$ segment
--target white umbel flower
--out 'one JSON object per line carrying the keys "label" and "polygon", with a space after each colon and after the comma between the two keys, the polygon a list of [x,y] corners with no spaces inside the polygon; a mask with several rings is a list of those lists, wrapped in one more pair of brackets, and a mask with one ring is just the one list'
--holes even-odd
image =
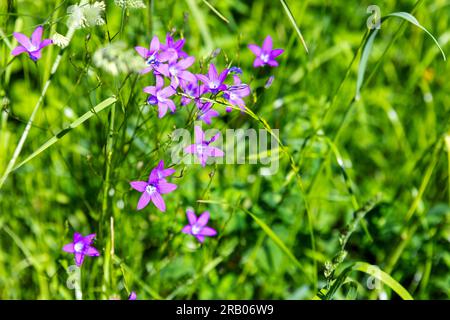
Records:
{"label": "white umbel flower", "polygon": [[79,4],[68,7],[67,12],[69,14],[68,23],[67,21],[68,26],[73,26],[78,29],[78,28],[82,28],[96,26],[105,24],[105,21],[103,17],[104,13],[106,7],[104,1],[97,1],[91,4],[86,0],[81,0]]}
{"label": "white umbel flower", "polygon": [[115,4],[120,7],[123,8],[146,8],[146,6],[142,0],[114,0]]}
{"label": "white umbel flower", "polygon": [[62,48],[66,48],[69,43],[69,39],[65,36],[56,32],[51,36],[51,38],[54,44]]}
{"label": "white umbel flower", "polygon": [[135,72],[141,70],[143,66],[142,63],[143,63],[141,58],[135,54],[134,50],[128,49],[124,42],[118,41],[120,42],[115,42],[97,50],[94,54],[93,59],[94,65],[100,68],[114,76],[124,73]]}

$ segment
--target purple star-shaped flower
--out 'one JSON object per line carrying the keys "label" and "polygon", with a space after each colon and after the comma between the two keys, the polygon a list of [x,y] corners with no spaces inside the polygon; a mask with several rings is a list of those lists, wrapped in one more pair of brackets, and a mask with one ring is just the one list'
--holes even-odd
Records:
{"label": "purple star-shaped flower", "polygon": [[184,80],[190,82],[196,81],[196,77],[190,72],[185,69],[189,68],[194,62],[195,58],[191,56],[187,57],[178,61],[172,61],[167,64],[162,64],[156,67],[155,66],[156,71],[165,76],[171,79],[171,86],[176,88],[180,85],[180,80]]}
{"label": "purple star-shaped flower", "polygon": [[176,53],[172,53],[167,51],[160,51],[161,45],[159,40],[157,36],[154,36],[151,41],[149,49],[140,46],[136,46],[135,49],[138,53],[145,61],[148,66],[144,69],[140,71],[140,74],[145,74],[153,70],[163,62],[165,62],[173,58],[173,55],[176,60]]}
{"label": "purple star-shaped flower", "polygon": [[256,59],[254,60],[253,67],[258,68],[256,67],[261,67],[267,65],[274,67],[278,66],[278,62],[274,59],[285,51],[282,49],[272,49],[273,45],[272,43],[272,39],[269,34],[265,39],[263,43],[262,47],[256,46],[258,45],[252,44],[248,45],[248,48],[256,55]]}
{"label": "purple star-shaped flower", "polygon": [[195,132],[195,144],[186,147],[184,150],[187,153],[195,154],[200,161],[202,166],[205,167],[208,157],[224,157],[224,152],[218,148],[209,146],[211,143],[217,139],[221,135],[218,133],[209,140],[205,140],[204,133],[199,126],[195,126],[194,130]]}
{"label": "purple star-shaped flower", "polygon": [[15,32],[13,34],[16,39],[20,44],[12,50],[11,54],[16,56],[22,53],[27,52],[30,58],[34,61],[36,61],[41,58],[41,49],[53,43],[51,39],[45,39],[41,41],[43,32],[43,26],[38,26],[32,34],[31,38],[29,38],[25,35],[21,33]]}
{"label": "purple star-shaped flower", "polygon": [[199,107],[200,113],[197,119],[200,120],[209,125],[211,125],[211,118],[219,116],[219,112],[218,112],[212,108],[213,104],[211,102],[207,102],[205,103],[204,103]]}
{"label": "purple star-shaped flower", "polygon": [[[148,205],[151,200],[153,203],[160,211],[165,212],[166,206],[164,201],[161,195],[169,193],[177,189],[177,187],[175,184],[169,183],[163,178],[161,176],[174,174],[170,169],[165,169],[161,170],[161,161],[157,167],[152,170],[149,176],[148,181],[134,181],[130,182],[131,187],[136,190],[142,193],[137,205],[137,210],[141,210]],[[164,165],[162,162],[162,169]]]}
{"label": "purple star-shaped flower", "polygon": [[96,234],[91,234],[84,237],[79,233],[75,232],[72,243],[67,244],[63,247],[63,251],[74,254],[75,258],[75,264],[80,268],[83,263],[85,256],[98,256],[100,255],[97,249],[91,246]]}
{"label": "purple star-shaped flower", "polygon": [[178,57],[180,58],[184,58],[188,57],[187,53],[183,51],[182,50],[183,47],[185,43],[185,39],[181,39],[176,41],[173,40],[172,36],[168,33],[166,36],[166,42],[165,44],[161,44],[161,49],[171,54],[175,53],[175,61]]}
{"label": "purple star-shaped flower", "polygon": [[209,92],[213,93],[211,94],[216,94],[226,89],[226,85],[223,83],[228,75],[229,69],[224,69],[219,75],[216,68],[214,64],[211,63],[209,67],[208,74],[207,76],[202,74],[197,74],[197,78],[205,84]]}
{"label": "purple star-shaped flower", "polygon": [[[228,87],[223,93],[223,97],[229,101],[232,105],[240,107],[243,110],[245,110],[245,103],[242,98],[246,97],[246,96],[250,95],[250,88],[248,85],[244,84],[241,83],[241,79],[237,75],[233,75],[234,83],[233,85]],[[233,109],[231,107],[227,107],[225,111],[229,112]]]}
{"label": "purple star-shaped flower", "polygon": [[169,168],[165,169],[164,166],[164,160],[161,160],[158,164],[156,168],[155,167],[157,174],[158,178],[161,179],[165,178],[174,174],[176,170],[172,168]]}
{"label": "purple star-shaped flower", "polygon": [[168,109],[175,113],[176,108],[175,103],[169,98],[176,93],[175,89],[170,86],[163,88],[164,84],[164,80],[162,76],[156,75],[156,86],[148,86],[143,88],[144,92],[150,95],[147,99],[147,102],[152,105],[158,105],[159,114],[159,118],[164,117]]}
{"label": "purple star-shaped flower", "polygon": [[188,209],[186,212],[189,224],[183,227],[182,232],[186,234],[190,234],[196,237],[199,242],[202,243],[204,242],[206,236],[211,237],[216,235],[217,231],[210,227],[206,226],[209,220],[210,216],[209,212],[207,211],[204,212],[197,218],[193,210]]}

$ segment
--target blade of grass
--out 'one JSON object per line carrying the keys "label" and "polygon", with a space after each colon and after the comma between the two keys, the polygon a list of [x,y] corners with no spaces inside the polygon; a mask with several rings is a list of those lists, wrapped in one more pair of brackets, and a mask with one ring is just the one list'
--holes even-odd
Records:
{"label": "blade of grass", "polygon": [[297,34],[300,40],[304,47],[306,52],[309,53],[309,51],[305,41],[300,30],[294,17],[290,9],[285,0],[280,0],[280,2],[282,5],[286,14]]}
{"label": "blade of grass", "polygon": [[12,168],[11,172],[16,170],[37,156],[44,151],[57,142],[68,133],[73,129],[77,127],[89,119],[94,115],[99,113],[112,104],[116,101],[116,97],[110,97],[97,105],[91,110],[90,110],[80,117],[74,121],[66,128],[62,130],[50,139],[29,156],[24,160],[14,167]]}
{"label": "blade of grass", "polygon": [[228,24],[229,22],[229,20],[225,17],[213,6],[206,0],[202,0],[204,4],[205,3],[218,17]]}

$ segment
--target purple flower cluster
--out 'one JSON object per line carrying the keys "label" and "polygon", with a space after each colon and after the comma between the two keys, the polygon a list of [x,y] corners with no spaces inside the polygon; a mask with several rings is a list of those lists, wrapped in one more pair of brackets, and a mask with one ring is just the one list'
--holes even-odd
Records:
{"label": "purple flower cluster", "polygon": [[[144,60],[146,65],[139,74],[146,74],[152,72],[155,78],[155,86],[146,86],[143,91],[148,94],[147,103],[158,107],[159,118],[164,117],[169,109],[173,114],[178,108],[173,100],[177,95],[181,96],[180,105],[185,106],[193,102],[198,109],[197,119],[210,126],[213,117],[219,117],[219,112],[213,108],[215,103],[201,98],[213,99],[221,96],[231,104],[244,110],[245,106],[244,98],[250,94],[250,88],[247,84],[243,84],[240,78],[242,70],[237,67],[225,68],[219,73],[214,63],[210,64],[207,74],[195,74],[188,70],[195,64],[195,57],[189,55],[182,50],[186,40],[182,39],[175,41],[168,33],[165,43],[161,43],[157,36],[153,36],[148,49],[137,45],[135,49]],[[233,83],[227,84],[227,79],[231,74]],[[229,107],[225,110],[229,112],[233,109]]]}
{"label": "purple flower cluster", "polygon": [[[157,36],[153,37],[148,48],[136,46],[135,50],[145,60],[145,67],[140,71],[140,75],[153,74],[155,81],[155,85],[143,87],[143,91],[148,95],[147,100],[148,104],[157,106],[159,119],[163,117],[169,112],[174,113],[178,107],[174,100],[178,95],[180,106],[186,106],[193,103],[198,110],[197,118],[210,126],[213,117],[219,117],[219,112],[214,108],[214,101],[218,98],[222,98],[228,101],[230,105],[224,110],[229,113],[234,107],[246,111],[244,98],[250,95],[250,87],[241,81],[242,70],[235,66],[218,71],[215,63],[210,63],[206,74],[195,74],[188,70],[195,64],[195,58],[182,50],[186,40],[182,39],[176,41],[168,34],[164,43],[160,42]],[[130,187],[141,193],[137,205],[137,210],[143,210],[150,202],[162,212],[166,212],[166,204],[162,196],[177,190],[177,185],[166,180],[175,173],[175,168],[164,168],[164,161],[160,160],[157,166],[151,170],[149,177],[146,181],[130,181]],[[200,126],[194,126],[195,142],[185,148],[183,152],[195,155],[204,168],[209,157],[223,157],[224,153],[221,149],[210,145],[220,137],[220,132],[208,140]],[[207,225],[211,215],[207,210],[197,217],[193,210],[188,209],[186,213],[188,224],[182,228],[181,232],[195,237],[200,243],[204,242],[206,237],[212,237],[217,235],[217,231]],[[16,55],[25,52],[35,61],[41,57],[40,49],[52,43],[49,39],[42,40],[42,27],[38,27],[30,39],[21,34],[13,34],[21,45],[13,50],[12,54]],[[72,242],[64,246],[63,251],[74,254],[76,266],[81,267],[85,256],[100,256],[99,251],[92,246],[95,234],[84,237],[76,232]],[[253,66],[257,68],[266,66],[277,67],[279,63],[274,59],[283,53],[283,49],[272,49],[273,45],[271,37],[267,36],[261,47],[251,44],[247,47],[256,55]],[[129,295],[128,300],[136,300],[136,294],[133,290]],[[270,86],[274,79],[272,75],[267,82],[266,87]]]}

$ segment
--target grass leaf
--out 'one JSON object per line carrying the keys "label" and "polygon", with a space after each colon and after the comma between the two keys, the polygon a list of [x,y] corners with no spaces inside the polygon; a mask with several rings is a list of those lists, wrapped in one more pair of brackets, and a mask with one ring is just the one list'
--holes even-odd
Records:
{"label": "grass leaf", "polygon": [[308,54],[309,52],[309,51],[305,41],[300,30],[294,17],[290,9],[285,0],[280,0],[281,3],[284,9],[287,16],[294,28],[306,51]]}
{"label": "grass leaf", "polygon": [[112,104],[117,101],[115,97],[111,97],[96,105],[96,106],[74,121],[67,128],[63,129],[51,138],[40,147],[24,160],[15,166],[12,171],[16,170],[34,158],[54,144],[73,129],[77,127],[89,119],[94,115],[99,113]]}

